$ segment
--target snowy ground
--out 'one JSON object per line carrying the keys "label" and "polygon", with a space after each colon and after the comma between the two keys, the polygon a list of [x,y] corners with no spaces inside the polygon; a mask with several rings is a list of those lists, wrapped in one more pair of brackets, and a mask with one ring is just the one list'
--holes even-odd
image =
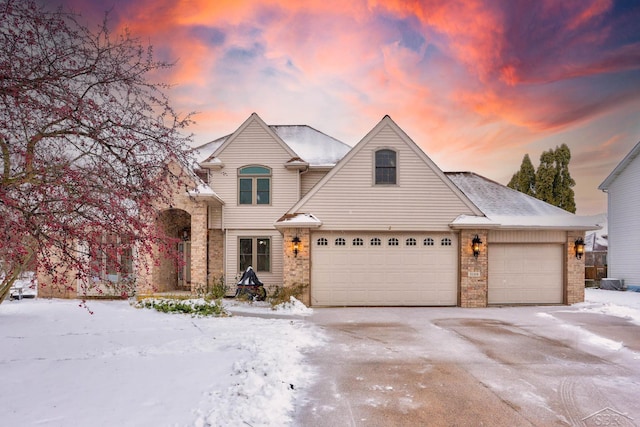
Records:
{"label": "snowy ground", "polygon": [[[305,352],[325,344],[326,338],[321,329],[304,318],[313,311],[295,304],[274,311],[265,304],[244,305],[227,302],[228,309],[236,315],[225,318],[193,318],[187,315],[163,314],[151,310],[134,308],[126,301],[90,301],[89,305],[94,314],[78,306],[78,301],[35,299],[24,299],[20,301],[6,301],[0,305],[0,426],[115,426],[280,426],[291,425],[294,408],[320,373],[305,361]],[[640,293],[586,289],[586,302],[566,309],[624,317],[640,325]]]}

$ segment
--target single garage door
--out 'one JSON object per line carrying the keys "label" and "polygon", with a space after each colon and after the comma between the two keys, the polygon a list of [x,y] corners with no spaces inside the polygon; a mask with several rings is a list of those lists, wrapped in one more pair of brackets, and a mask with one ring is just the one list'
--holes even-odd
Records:
{"label": "single garage door", "polygon": [[341,305],[350,306],[438,306],[457,305],[458,260],[458,244],[456,235],[447,233],[401,233],[397,234],[375,233],[313,233],[311,241],[311,305],[322,306]]}
{"label": "single garage door", "polygon": [[499,244],[495,243],[490,246],[488,256],[488,304],[561,304],[563,300],[563,244]]}

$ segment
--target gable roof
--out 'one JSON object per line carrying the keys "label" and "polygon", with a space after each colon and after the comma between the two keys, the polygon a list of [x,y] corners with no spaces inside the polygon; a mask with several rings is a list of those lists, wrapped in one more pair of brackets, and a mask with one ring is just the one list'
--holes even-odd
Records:
{"label": "gable roof", "polygon": [[439,168],[413,140],[386,114],[379,123],[339,161],[337,165],[328,173],[301,199],[288,211],[288,214],[297,214],[299,209],[301,209],[326,182],[332,179],[337,173],[371,141],[385,126],[389,126],[416,154],[441,180],[461,201],[465,206],[478,215],[482,215],[482,212],[465,196],[463,192],[451,182]]}
{"label": "gable roof", "polygon": [[610,186],[615,180],[624,170],[640,153],[640,142],[638,142],[626,156],[622,160],[609,175],[597,188],[603,191],[607,191]]}
{"label": "gable roof", "polygon": [[463,228],[483,226],[493,228],[526,228],[588,230],[592,230],[600,228],[595,222],[593,217],[581,217],[545,202],[515,190],[471,172],[447,172],[446,176],[481,210],[485,217],[473,217],[462,215],[451,224],[455,228]]}
{"label": "gable roof", "polygon": [[216,153],[220,151],[221,147],[227,145],[228,141],[238,133],[240,129],[244,129],[251,118],[257,119],[278,140],[286,146],[293,159],[300,159],[312,166],[333,166],[350,150],[350,146],[307,125],[266,125],[254,112],[249,119],[235,132],[194,148],[194,152],[198,163],[211,162]]}

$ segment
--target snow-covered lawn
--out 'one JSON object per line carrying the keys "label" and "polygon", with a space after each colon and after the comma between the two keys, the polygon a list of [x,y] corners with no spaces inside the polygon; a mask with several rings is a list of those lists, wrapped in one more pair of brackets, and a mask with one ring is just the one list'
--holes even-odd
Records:
{"label": "snow-covered lawn", "polygon": [[[305,351],[326,343],[327,338],[319,327],[303,318],[313,311],[295,303],[275,311],[262,302],[251,305],[224,302],[235,316],[223,318],[195,318],[188,315],[159,313],[153,310],[133,308],[127,301],[90,301],[91,315],[74,300],[24,299],[20,301],[6,301],[0,305],[0,426],[15,426],[283,426],[292,424],[293,408],[319,374],[305,360]],[[626,318],[640,325],[640,293],[586,289],[586,301],[566,309],[599,313]],[[540,307],[541,314],[550,308]],[[488,316],[494,309],[485,309]]]}
{"label": "snow-covered lawn", "polygon": [[312,382],[314,374],[304,362],[304,350],[323,343],[324,337],[319,329],[300,319],[310,310],[296,304],[276,311],[264,305],[230,307],[230,311],[243,312],[253,315],[221,318],[194,318],[188,315],[159,313],[154,310],[133,308],[127,301],[89,301],[93,314],[78,306],[78,301],[35,299],[24,299],[20,301],[5,301],[0,307],[0,426],[207,426],[286,425],[290,423],[296,397]]}

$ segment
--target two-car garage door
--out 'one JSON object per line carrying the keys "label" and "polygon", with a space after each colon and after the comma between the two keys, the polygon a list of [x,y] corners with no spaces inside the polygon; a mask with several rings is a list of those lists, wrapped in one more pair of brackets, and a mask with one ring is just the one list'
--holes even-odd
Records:
{"label": "two-car garage door", "polygon": [[313,233],[311,240],[311,303],[317,306],[343,305],[350,306],[436,306],[457,305],[458,261],[458,246],[457,235],[452,233],[362,233]]}

